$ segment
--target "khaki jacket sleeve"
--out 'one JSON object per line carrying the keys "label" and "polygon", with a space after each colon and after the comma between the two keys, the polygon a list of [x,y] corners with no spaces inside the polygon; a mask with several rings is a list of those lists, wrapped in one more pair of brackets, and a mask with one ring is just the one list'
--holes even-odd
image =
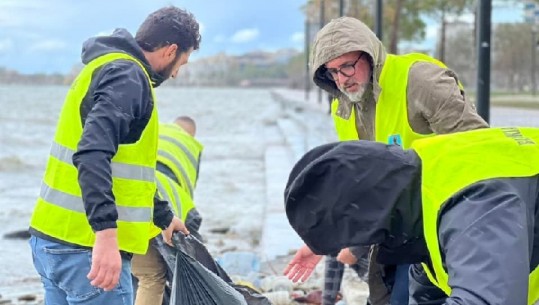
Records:
{"label": "khaki jacket sleeve", "polygon": [[417,62],[410,68],[407,89],[408,111],[408,118],[411,126],[414,131],[421,134],[435,133],[442,134],[488,127],[488,125],[477,113],[474,105],[466,100],[464,92],[458,87],[458,79],[456,74],[451,70],[442,68],[434,64],[425,62]]}

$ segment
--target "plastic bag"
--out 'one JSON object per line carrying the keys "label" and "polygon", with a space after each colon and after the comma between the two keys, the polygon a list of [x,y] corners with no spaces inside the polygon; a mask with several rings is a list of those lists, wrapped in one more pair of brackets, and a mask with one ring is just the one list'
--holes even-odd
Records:
{"label": "plastic bag", "polygon": [[170,305],[177,305],[213,304],[218,305],[223,304],[238,305],[247,305],[243,296],[219,277],[207,269],[191,257],[178,250],[176,269],[173,280],[171,294]]}
{"label": "plastic bag", "polygon": [[[224,270],[218,265],[202,243],[192,236],[185,236],[181,233],[173,234],[173,242],[176,254],[174,265],[170,266],[170,247],[164,248],[169,256],[164,258],[169,267],[173,267],[173,274],[170,301],[170,305],[209,305],[213,304],[218,305],[272,305],[268,299],[249,287],[234,284]],[[161,241],[160,251],[163,250]]]}

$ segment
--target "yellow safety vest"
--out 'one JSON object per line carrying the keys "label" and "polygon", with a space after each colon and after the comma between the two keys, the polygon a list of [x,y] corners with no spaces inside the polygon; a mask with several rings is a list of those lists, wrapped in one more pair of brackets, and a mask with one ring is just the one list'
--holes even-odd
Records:
{"label": "yellow safety vest", "polygon": [[176,124],[159,124],[159,137],[157,161],[169,167],[180,183],[181,187],[185,189],[192,199],[198,176],[198,172],[200,157],[203,148],[202,144]]}
{"label": "yellow safety vest", "polygon": [[[195,206],[194,202],[191,197],[184,188],[183,188],[176,182],[165,174],[158,171],[156,173],[156,180],[158,192],[160,199],[167,201],[173,213],[181,219],[185,223],[188,214]],[[152,228],[151,236],[155,236],[161,232],[161,229],[160,229],[154,225]]]}
{"label": "yellow safety vest", "polygon": [[[135,57],[122,53],[109,53],[93,60],[85,66],[72,85],[64,103],[60,116],[42,184],[41,191],[31,219],[31,227],[49,236],[74,244],[90,247],[94,245],[95,235],[87,220],[78,179],[78,172],[72,161],[72,156],[76,152],[83,130],[80,112],[80,105],[90,86],[94,71],[105,64],[118,60],[130,60],[139,65],[146,75],[151,85],[151,80],[144,67]],[[155,173],[158,133],[157,109],[154,105],[150,119],[140,138],[136,143],[119,145],[117,153],[111,160],[112,180],[112,188],[118,213],[117,229],[119,248],[130,253],[144,254],[147,249],[153,213],[153,198],[156,192]],[[154,104],[156,100],[152,87],[151,92]]]}
{"label": "yellow safety vest", "polygon": [[171,208],[174,214],[185,222],[189,211],[195,207],[194,201],[193,201],[188,193],[176,182],[172,179],[166,175],[160,172],[156,172],[157,183],[158,191],[159,196],[163,199],[169,202]]}
{"label": "yellow safety vest", "polygon": [[[411,143],[418,139],[432,136],[434,134],[423,135],[413,131],[408,121],[407,96],[406,97],[409,70],[412,65],[419,61],[433,63],[441,67],[446,68],[443,63],[429,56],[418,53],[411,53],[404,55],[396,55],[388,54],[381,72],[379,82],[381,90],[376,106],[375,123],[375,141],[390,144],[397,144],[405,148],[409,148]],[[356,117],[355,108],[352,107],[349,118],[345,119],[337,115],[340,101],[334,98],[331,105],[331,111],[338,137],[340,141],[356,140],[359,139],[356,124]]]}
{"label": "yellow safety vest", "polygon": [[[539,129],[533,128],[491,128],[438,136],[416,141],[411,145],[422,160],[422,202],[424,233],[427,246],[434,270],[430,270],[427,265],[423,265],[431,281],[449,296],[452,290],[448,284],[448,275],[443,266],[438,237],[438,217],[441,207],[450,197],[469,186],[479,181],[495,178],[520,177],[530,177],[539,174]],[[535,268],[530,274],[529,285],[528,304],[533,304],[539,300],[539,268]]]}

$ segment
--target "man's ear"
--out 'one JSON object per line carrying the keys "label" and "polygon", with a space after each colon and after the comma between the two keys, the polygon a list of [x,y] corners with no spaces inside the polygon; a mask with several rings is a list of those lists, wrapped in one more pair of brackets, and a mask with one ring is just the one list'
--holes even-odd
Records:
{"label": "man's ear", "polygon": [[178,47],[176,44],[172,44],[168,46],[167,46],[164,54],[167,59],[171,59],[170,58],[174,59],[176,58],[176,54]]}

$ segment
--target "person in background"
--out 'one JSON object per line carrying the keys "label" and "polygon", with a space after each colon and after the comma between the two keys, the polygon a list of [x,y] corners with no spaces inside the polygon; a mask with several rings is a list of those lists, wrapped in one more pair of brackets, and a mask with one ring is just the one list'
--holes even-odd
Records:
{"label": "person in background", "polygon": [[348,265],[362,281],[367,281],[368,263],[367,259],[359,260],[355,257],[360,254],[346,253],[350,251],[356,251],[356,249],[345,249],[336,256],[326,256],[324,284],[322,292],[322,305],[330,304],[334,305],[338,298],[346,265]]}
{"label": "person in background", "polygon": [[328,144],[314,148],[298,161],[292,170],[285,191],[286,214],[292,227],[316,254],[337,253],[345,248],[358,247],[368,251],[371,245],[378,244],[378,254],[372,258],[383,264],[413,264],[410,273],[410,304],[428,305],[489,304],[535,305],[539,303],[539,129],[506,127],[476,130],[436,136],[415,141],[410,149],[369,141],[353,141]]}
{"label": "person in background", "polygon": [[143,21],[134,38],[126,29],[117,29],[111,35],[90,38],[82,46],[82,61],[85,65],[71,86],[61,111],[39,196],[30,223],[30,242],[35,268],[41,277],[45,290],[45,303],[61,305],[72,304],[133,304],[133,290],[131,278],[131,255],[146,253],[150,237],[150,229],[153,224],[163,231],[164,239],[170,242],[173,231],[189,232],[179,218],[174,216],[167,203],[156,198],[155,166],[157,159],[158,119],[154,89],[167,79],[178,75],[180,67],[188,62],[191,53],[199,48],[200,41],[199,26],[192,13],[169,5],[152,13]]}
{"label": "person in background", "polygon": [[194,195],[194,189],[198,179],[200,155],[203,147],[195,138],[196,130],[196,125],[194,120],[189,117],[183,116],[175,119],[174,123],[160,125],[157,164],[157,170],[164,173],[176,181],[193,199]]}
{"label": "person in background", "polygon": [[[331,112],[339,140],[344,141],[361,139],[396,144],[408,149],[415,140],[436,135],[488,127],[487,123],[477,114],[472,104],[466,101],[463,89],[455,73],[438,60],[423,54],[414,53],[403,55],[388,54],[380,40],[364,23],[352,17],[343,17],[332,20],[317,33],[312,49],[311,64],[312,77],[315,84],[335,97],[331,106]],[[369,298],[372,305],[408,305],[408,264],[396,265],[378,265],[372,262],[369,268]],[[285,272],[293,280],[306,279],[321,258],[313,254],[308,247],[304,246],[298,250]],[[340,283],[340,279],[331,279],[331,273],[339,277],[344,266],[336,263],[336,256],[326,257],[327,281]],[[340,260],[349,264],[355,264],[359,258],[353,249],[344,249],[339,255]],[[324,305],[334,304],[337,291],[328,290],[324,291]]]}
{"label": "person in background", "polygon": [[[195,138],[196,130],[196,123],[192,118],[185,116],[180,116],[171,124],[160,124],[159,131],[158,157],[156,178],[160,198],[168,202],[171,206],[172,211],[185,223],[190,234],[202,240],[198,232],[203,219],[195,207],[192,191],[195,187],[198,176],[200,160],[203,147]],[[161,238],[156,227],[152,235],[157,235],[151,242],[147,253],[143,255],[135,254],[132,261],[132,272],[138,281],[135,301],[135,305],[147,305],[162,304],[167,280],[172,279],[165,260],[161,253],[167,249],[160,249],[162,244],[154,240]]]}

